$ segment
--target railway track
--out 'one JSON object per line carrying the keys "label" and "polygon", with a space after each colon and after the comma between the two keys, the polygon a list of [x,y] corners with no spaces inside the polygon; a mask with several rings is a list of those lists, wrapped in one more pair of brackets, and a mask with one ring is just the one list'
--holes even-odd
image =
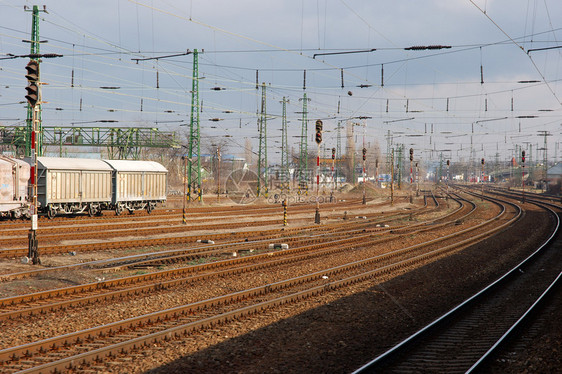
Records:
{"label": "railway track", "polygon": [[[65,232],[63,228],[55,235],[41,234],[41,255],[59,254],[74,251],[78,248],[81,252],[95,251],[176,245],[195,243],[199,240],[211,240],[215,241],[229,239],[240,239],[249,240],[254,237],[271,235],[271,231],[277,232],[277,236],[280,236],[278,227],[268,230],[245,230],[249,227],[272,226],[281,226],[284,222],[280,218],[275,220],[261,220],[247,221],[246,219],[233,222],[222,222],[204,225],[191,225],[187,227],[183,225],[151,227],[143,228],[138,226],[134,229],[108,229],[113,226],[94,225],[88,226],[73,226],[73,230],[80,230],[74,234]],[[27,255],[27,237],[22,234],[17,238],[11,237],[0,239],[0,245],[8,243],[21,247],[0,249],[0,258],[6,258],[21,257]],[[64,241],[100,238],[102,236],[104,240],[80,244],[69,242],[69,244],[48,244],[57,241]],[[332,214],[325,215],[325,218],[342,219],[342,215]],[[294,218],[291,223],[301,222],[301,226],[308,219]],[[301,212],[312,212],[314,208],[310,206],[301,208]],[[213,232],[226,229],[236,231],[208,234],[209,230]],[[337,208],[346,211],[357,204],[350,205]],[[117,239],[125,236],[134,237],[142,237],[142,239]],[[381,214],[369,214],[365,217],[377,217]],[[417,214],[414,210],[407,214]],[[200,232],[197,234],[189,234],[189,232]],[[212,217],[205,220],[217,220]],[[43,244],[44,240],[47,244]]]}
{"label": "railway track", "polygon": [[[187,268],[164,271],[122,279],[112,280],[25,295],[9,298],[0,299],[0,320],[23,315],[35,314],[56,309],[53,303],[26,309],[21,308],[21,303],[44,303],[50,300],[59,298],[57,308],[69,307],[68,296],[75,297],[80,294],[84,294],[85,304],[98,300],[92,297],[92,293],[105,294],[112,289],[122,288],[124,284],[132,285],[145,283],[137,289],[125,290],[110,294],[111,298],[122,295],[144,293],[162,288],[162,282],[168,279],[175,279],[168,283],[166,287],[195,281],[193,274],[204,273],[210,270],[233,267],[232,274],[244,271],[255,270],[263,266],[260,262],[264,261],[268,267],[285,263],[295,263],[331,253],[347,251],[361,241],[368,239],[374,244],[396,240],[396,233],[403,233],[406,228],[410,234],[433,230],[448,224],[445,220],[449,217],[466,217],[474,211],[474,205],[463,210],[462,207],[443,217],[410,225],[394,226],[392,236],[381,237],[383,233],[388,233],[389,228],[378,227],[375,220],[340,223],[322,227],[323,234],[319,234],[316,227],[313,235],[302,236],[302,229],[297,230],[301,235],[291,238],[283,238],[283,243],[288,243],[292,249],[280,252],[256,250],[257,255],[248,255],[242,258],[232,258],[233,251],[243,253],[255,248],[267,248],[267,243],[263,239],[250,242],[230,243],[217,246],[201,246],[200,251],[196,250],[169,253],[147,254],[136,256],[137,260],[133,261],[130,257],[122,259],[115,259],[108,262],[122,266],[150,265],[156,267],[164,263],[174,262],[204,255],[213,255],[220,259],[220,254],[228,250],[228,255],[222,257],[221,263],[211,263]],[[4,274],[2,280],[17,279],[39,274],[44,275],[49,272],[64,271],[64,268],[38,270],[26,273]],[[89,264],[80,264],[81,267],[108,267],[107,261],[97,262]],[[256,262],[258,264],[241,270],[236,265]],[[189,276],[178,281],[178,275]],[[19,308],[14,312],[10,312],[5,309]],[[102,295],[99,300],[107,299],[107,295]],[[146,283],[154,281],[157,283],[146,285]],[[79,300],[71,304],[82,304]],[[223,272],[215,275],[229,275]],[[271,262],[271,258],[281,258]],[[76,267],[72,266],[65,269]]]}
{"label": "railway track", "polygon": [[[173,220],[182,221],[182,209],[172,208],[157,208],[149,214],[145,211],[139,211],[132,214],[125,214],[118,216],[113,215],[113,213],[107,213],[101,216],[76,215],[60,216],[50,219],[45,216],[39,216],[39,226],[54,226],[58,227],[63,226],[70,226],[78,224],[100,224],[100,222],[115,223],[123,223],[129,221],[137,221]],[[240,215],[242,212],[246,215],[265,215],[279,213],[280,202],[276,204],[241,205],[223,206],[199,206],[189,205],[186,211],[188,219],[195,217],[205,217],[210,220],[213,217],[224,217]],[[354,199],[350,199],[343,202],[325,203],[321,205],[328,209],[350,209],[363,206],[362,200]],[[5,220],[0,222],[0,232],[4,229],[28,229],[30,224],[27,220]],[[304,212],[310,210],[311,204],[299,203],[289,206],[292,212]]]}
{"label": "railway track", "polygon": [[525,323],[525,319],[547,294],[556,288],[560,281],[561,269],[561,251],[548,248],[560,230],[560,217],[555,211],[543,204],[537,202],[536,204],[550,212],[553,222],[553,230],[547,241],[537,248],[535,252],[494,282],[447,313],[390,349],[359,369],[354,373],[389,372],[433,372],[464,373],[478,370],[515,331],[517,327]]}
{"label": "railway track", "polygon": [[[354,262],[325,269],[275,283],[268,283],[250,290],[246,290],[223,296],[231,299],[220,299],[203,300],[183,306],[179,309],[167,310],[158,315],[154,314],[138,317],[134,321],[121,321],[122,325],[112,325],[109,331],[100,326],[99,335],[89,328],[89,332],[77,332],[71,337],[52,338],[47,341],[31,343],[1,351],[0,356],[5,363],[19,369],[31,366],[30,372],[40,370],[51,371],[69,364],[76,365],[84,361],[93,362],[120,351],[141,347],[145,344],[188,332],[256,313],[262,310],[294,302],[346,286],[353,282],[358,282],[375,277],[406,271],[410,267],[425,261],[432,261],[436,259],[506,227],[519,215],[512,213],[510,219],[504,218],[508,211],[504,210],[491,219],[449,237],[437,238],[406,248],[392,249],[385,254],[368,257]],[[185,321],[180,325],[171,326],[164,324],[157,328],[161,331],[148,333],[141,327],[135,327],[137,333],[127,330],[128,339],[92,349],[87,352],[80,352],[80,348],[71,348],[70,357],[39,366],[53,347],[60,353],[65,341],[71,346],[84,341],[84,333],[89,334],[96,341],[113,331],[117,331],[127,326],[144,326],[166,320],[184,313],[195,313],[193,308],[209,308],[209,305],[232,306],[229,310],[219,309],[214,311],[210,317],[207,313],[199,314],[199,319],[195,321]],[[369,233],[360,238],[354,238],[335,240],[328,244],[333,247],[351,246],[368,247],[373,245],[365,243]],[[283,295],[279,295],[276,290],[280,290]],[[131,339],[131,334],[139,335]],[[258,301],[249,299],[259,297]],[[244,300],[248,300],[249,304],[244,304]]]}

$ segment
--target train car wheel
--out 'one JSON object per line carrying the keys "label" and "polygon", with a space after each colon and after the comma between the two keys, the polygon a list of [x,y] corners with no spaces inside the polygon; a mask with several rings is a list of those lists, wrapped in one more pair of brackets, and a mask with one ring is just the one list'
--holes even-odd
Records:
{"label": "train car wheel", "polygon": [[121,215],[122,211],[123,211],[123,207],[119,204],[117,204],[115,209],[115,213],[117,216]]}
{"label": "train car wheel", "polygon": [[47,216],[49,219],[53,219],[56,215],[56,213],[55,209],[51,206],[50,205],[47,212]]}
{"label": "train car wheel", "polygon": [[93,217],[96,213],[96,208],[91,205],[89,205],[88,208],[88,215],[89,217]]}
{"label": "train car wheel", "polygon": [[148,203],[146,209],[148,214],[152,214],[151,213],[153,209],[153,207],[151,203]]}

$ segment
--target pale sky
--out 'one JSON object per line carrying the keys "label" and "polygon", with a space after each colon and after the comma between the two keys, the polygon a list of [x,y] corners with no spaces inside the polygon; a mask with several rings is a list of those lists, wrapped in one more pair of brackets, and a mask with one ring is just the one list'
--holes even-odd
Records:
{"label": "pale sky", "polygon": [[[400,0],[396,1],[322,0],[260,1],[192,0],[85,1],[49,0],[38,2],[0,0],[0,58],[29,53],[29,44],[21,41],[30,38],[31,14],[23,6],[45,5],[48,13],[41,13],[40,29],[41,53],[58,53],[65,57],[43,60],[40,79],[48,84],[43,89],[43,126],[66,126],[81,122],[90,127],[100,120],[116,120],[118,126],[157,127],[163,131],[177,131],[180,121],[189,122],[191,97],[192,55],[136,62],[132,59],[168,56],[194,50],[205,50],[199,57],[200,97],[202,101],[201,130],[204,137],[228,137],[234,154],[245,138],[256,138],[261,91],[255,89],[256,77],[266,84],[269,160],[279,160],[281,99],[287,97],[291,145],[297,150],[300,131],[303,93],[308,96],[309,147],[315,147],[311,134],[315,119],[324,119],[324,145],[328,148],[336,147],[336,124],[353,117],[366,117],[366,143],[378,143],[385,152],[387,131],[392,131],[393,141],[414,148],[422,160],[436,159],[441,152],[452,160],[468,159],[471,141],[477,157],[509,159],[515,144],[535,149],[544,145],[538,131],[548,131],[549,160],[554,160],[562,137],[562,49],[536,50],[559,46],[562,35],[562,2],[555,0]],[[24,125],[25,117],[24,95],[26,58],[0,59],[0,125]],[[441,50],[405,50],[410,46],[451,46]],[[344,51],[364,53],[317,55]],[[363,129],[358,127],[358,144],[362,141]],[[302,87],[306,69],[306,90]],[[214,92],[213,87],[225,88]]]}

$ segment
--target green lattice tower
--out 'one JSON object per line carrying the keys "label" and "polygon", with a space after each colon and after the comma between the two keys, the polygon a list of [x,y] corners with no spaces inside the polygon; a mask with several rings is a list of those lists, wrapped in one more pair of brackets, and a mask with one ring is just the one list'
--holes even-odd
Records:
{"label": "green lattice tower", "polygon": [[289,162],[289,154],[287,136],[287,126],[286,105],[288,101],[285,97],[283,97],[282,104],[282,142],[281,159],[282,181],[281,188],[282,192],[286,192],[290,191],[290,185]]}
{"label": "green lattice tower", "polygon": [[[299,154],[299,192],[301,192],[301,184],[304,183],[308,184],[306,172],[308,163],[307,134],[307,104],[310,99],[307,98],[306,92],[304,92],[302,100],[303,104],[302,119],[301,132]],[[304,192],[307,193],[308,188],[306,188]]]}
{"label": "green lattice tower", "polygon": [[386,159],[387,171],[390,175],[391,171],[391,165],[392,165],[390,156],[392,151],[391,149],[392,141],[390,130],[387,130],[387,144]]}
{"label": "green lattice tower", "polygon": [[[202,201],[201,180],[201,169],[200,146],[199,95],[198,60],[198,51],[196,48],[193,53],[193,65],[192,90],[190,129],[188,155],[188,179],[187,200],[191,202],[192,196],[192,192],[194,188],[194,184],[199,201]],[[197,159],[197,163],[192,162],[196,153]]]}
{"label": "green lattice tower", "polygon": [[[34,5],[32,9],[32,24],[31,33],[30,54],[34,54],[39,55],[40,51],[39,32],[39,13],[40,11],[37,5]],[[32,152],[31,141],[33,109],[28,102],[27,106],[26,129],[25,157],[31,157]],[[38,120],[37,129],[39,136],[37,140],[37,155],[42,157],[42,143],[41,108],[41,104],[38,102]],[[38,58],[35,60],[40,64],[40,59]]]}
{"label": "green lattice tower", "polygon": [[[259,139],[258,162],[257,196],[259,197],[263,190],[263,194],[266,198],[268,195],[268,177],[267,144],[267,130],[266,107],[266,87],[265,83],[262,83],[261,110],[258,120]],[[262,177],[263,179],[263,189],[262,186]]]}
{"label": "green lattice tower", "polygon": [[398,155],[397,159],[398,163],[398,189],[401,189],[402,174],[403,162],[403,155],[404,145],[402,144],[401,143],[398,147]]}

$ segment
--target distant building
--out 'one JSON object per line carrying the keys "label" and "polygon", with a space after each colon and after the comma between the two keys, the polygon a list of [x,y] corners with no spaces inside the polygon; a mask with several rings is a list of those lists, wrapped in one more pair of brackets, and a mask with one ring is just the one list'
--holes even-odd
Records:
{"label": "distant building", "polygon": [[562,163],[558,163],[547,170],[546,178],[547,180],[547,192],[553,194],[561,196],[562,192]]}

